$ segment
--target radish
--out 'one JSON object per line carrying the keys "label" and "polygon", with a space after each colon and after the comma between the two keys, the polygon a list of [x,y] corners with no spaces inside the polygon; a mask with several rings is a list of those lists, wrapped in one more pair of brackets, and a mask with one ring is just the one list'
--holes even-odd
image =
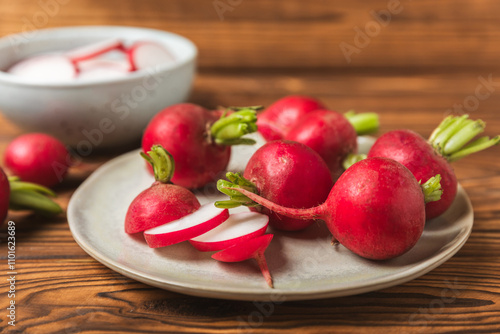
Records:
{"label": "radish", "polygon": [[269,287],[273,288],[273,281],[267,265],[264,253],[273,238],[273,234],[267,234],[254,238],[250,239],[234,245],[212,255],[212,258],[222,262],[241,262],[252,258],[256,260],[259,267]]}
{"label": "radish", "polygon": [[425,203],[438,200],[442,192],[439,185],[440,176],[433,177],[421,186],[410,171],[401,164],[391,159],[383,158],[368,158],[354,164],[342,174],[333,187],[326,201],[321,205],[307,209],[287,208],[272,202],[244,188],[234,187],[229,188],[248,197],[246,201],[254,201],[277,213],[299,219],[320,219],[325,221],[334,239],[356,254],[365,258],[377,260],[391,259],[403,254],[412,248],[420,238],[425,225]]}
{"label": "radish", "polygon": [[157,43],[149,41],[140,41],[133,44],[127,51],[128,58],[133,70],[139,70],[160,65],[171,63],[175,61],[175,58],[170,51],[163,46]]}
{"label": "radish", "polygon": [[350,112],[344,115],[333,111],[321,109],[310,112],[300,117],[295,126],[291,127],[284,139],[300,142],[310,147],[320,155],[326,162],[332,174],[333,179],[336,180],[345,169],[344,163],[349,154],[353,154],[357,153],[357,135],[362,135],[378,130],[378,114],[370,113],[353,114],[355,112]]}
{"label": "radish", "polygon": [[118,39],[108,39],[91,44],[76,48],[65,53],[65,56],[69,58],[75,64],[82,61],[92,59],[104,54],[110,51],[115,50],[121,50],[124,48],[122,42]]}
{"label": "radish", "polygon": [[77,75],[77,70],[69,58],[63,55],[52,54],[54,55],[40,55],[31,57],[18,62],[7,70],[8,73],[24,78],[33,82],[53,83],[66,82],[73,80]]}
{"label": "radish", "polygon": [[254,202],[244,203],[249,199],[236,192],[223,189],[237,185],[241,186],[248,190],[258,194],[267,199],[278,204],[294,208],[309,208],[324,203],[333,185],[329,169],[321,157],[310,148],[303,144],[295,142],[278,140],[269,142],[264,145],[255,152],[249,160],[242,178],[239,174],[227,173],[228,181],[220,180],[217,185],[218,189],[228,195],[232,196],[232,200],[215,202],[217,206],[229,208],[243,204],[251,206],[251,210],[263,213],[270,217],[270,225],[280,230],[295,231],[303,229],[312,224],[314,220],[303,220],[286,217],[261,206],[254,206]]}
{"label": "radish", "polygon": [[386,157],[396,160],[408,168],[413,174],[417,180],[424,182],[434,175],[441,174],[441,183],[443,191],[443,195],[439,201],[426,203],[426,218],[431,219],[441,215],[451,206],[457,191],[457,178],[449,162],[458,160],[470,154],[498,144],[500,140],[499,136],[492,138],[482,137],[467,145],[475,136],[484,131],[485,123],[480,120],[475,121],[468,119],[467,114],[459,117],[446,117],[431,135],[428,141],[418,134],[409,130],[398,130],[389,132],[379,137],[368,153],[368,157]]}
{"label": "radish", "polygon": [[77,64],[79,72],[78,79],[90,79],[88,78],[97,79],[101,79],[123,77],[127,75],[132,69],[129,63],[125,61],[106,59],[92,59],[90,60],[83,61]]}
{"label": "radish", "polygon": [[142,147],[144,152],[148,151],[154,144],[160,144],[171,153],[176,163],[176,169],[172,178],[173,183],[190,189],[199,188],[216,179],[219,173],[226,169],[231,153],[230,145],[247,144],[255,144],[252,139],[240,138],[244,135],[256,131],[256,111],[259,107],[236,108],[236,112],[220,116],[220,112],[210,111],[196,104],[182,103],[168,107],[155,116],[146,127],[142,140]]}
{"label": "radish", "polygon": [[190,240],[189,241],[194,247],[200,251],[218,251],[239,243],[256,237],[264,234],[267,228],[269,220],[269,217],[265,215],[253,212],[242,212],[240,213],[232,214],[224,223],[204,234]]}
{"label": "radish", "polygon": [[29,133],[18,137],[8,144],[5,152],[4,161],[6,167],[12,174],[17,176],[24,181],[39,184],[47,187],[51,187],[61,182],[67,173],[71,162],[71,158],[68,151],[62,142],[55,138],[49,135],[41,133]]}
{"label": "radish", "polygon": [[202,206],[197,210],[183,217],[165,224],[149,229],[144,232],[145,239],[149,247],[154,248],[167,246],[188,240],[203,234],[215,228],[228,219],[229,213],[227,209],[220,209],[215,207],[212,202]]}
{"label": "radish", "polygon": [[0,226],[2,225],[7,215],[9,209],[16,210],[30,210],[43,215],[54,215],[62,212],[62,208],[49,197],[56,197],[54,192],[47,188],[33,183],[23,182],[17,177],[7,177],[3,170],[0,167]]}
{"label": "radish", "polygon": [[158,145],[154,145],[147,155],[141,152],[142,157],[154,168],[155,181],[150,187],[140,193],[131,203],[126,214],[125,223],[125,232],[131,234],[144,231],[151,228],[177,220],[199,209],[201,205],[195,195],[185,188],[169,183],[175,168],[172,156],[162,147]]}
{"label": "radish", "polygon": [[306,96],[291,95],[280,99],[272,104],[261,113],[259,114],[257,124],[259,131],[266,140],[270,141],[284,138],[287,134],[291,127],[295,125],[297,120],[304,115],[314,110],[326,108],[321,102],[313,98]]}

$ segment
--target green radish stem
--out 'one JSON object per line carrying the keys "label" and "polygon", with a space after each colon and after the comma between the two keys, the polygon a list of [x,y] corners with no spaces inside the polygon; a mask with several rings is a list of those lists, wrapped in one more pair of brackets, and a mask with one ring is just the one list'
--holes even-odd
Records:
{"label": "green radish stem", "polygon": [[[423,184],[421,186],[422,189],[424,194],[424,199],[425,203],[433,202],[436,201],[440,200],[443,192],[442,189],[440,182],[441,180],[441,176],[442,175],[438,174],[433,177],[432,177]],[[421,182],[420,180],[419,183]]]}
{"label": "green radish stem", "polygon": [[242,188],[256,194],[257,190],[256,186],[250,181],[242,177],[240,173],[236,173],[228,172],[225,177],[230,181],[220,179],[217,183],[217,189],[221,192],[225,194],[231,198],[229,200],[221,201],[216,201],[215,206],[219,208],[226,208],[228,209],[237,207],[242,205],[250,207],[258,206],[258,204],[236,190],[230,188]]}
{"label": "green radish stem", "polygon": [[160,145],[153,145],[150,151],[146,154],[142,152],[140,154],[153,168],[155,180],[162,183],[169,183],[174,173],[175,167],[175,163],[172,155]]}
{"label": "green radish stem", "polygon": [[343,168],[346,170],[354,164],[358,162],[367,158],[367,155],[365,154],[359,154],[349,153],[342,163]]}
{"label": "green radish stem", "polygon": [[22,182],[19,178],[14,176],[15,177],[9,177],[10,192],[9,201],[9,209],[16,210],[31,210],[37,213],[45,215],[55,215],[63,212],[62,208],[49,197],[55,197],[56,195],[52,190],[40,185],[28,182]]}
{"label": "green radish stem", "polygon": [[348,120],[354,128],[356,132],[359,136],[369,134],[378,131],[379,127],[379,119],[378,114],[370,112],[368,113],[361,113],[357,114],[352,110],[351,110],[343,114]]}
{"label": "green radish stem", "polygon": [[485,136],[478,139],[470,143],[468,143],[485,130],[486,123],[481,120],[470,120],[468,115],[460,116],[449,116],[445,118],[433,132],[429,138],[429,142],[434,148],[434,149],[450,162],[456,161],[466,156],[498,144],[500,141],[500,136],[496,136],[492,138]]}
{"label": "green radish stem", "polygon": [[228,115],[226,111],[217,122],[216,122],[210,127],[211,135],[217,145],[252,145],[256,143],[253,139],[245,138],[240,138],[243,136],[257,131],[257,127],[256,123],[257,119],[256,111],[257,111],[263,108],[260,106],[254,106],[250,107],[231,107],[226,110],[236,111]]}

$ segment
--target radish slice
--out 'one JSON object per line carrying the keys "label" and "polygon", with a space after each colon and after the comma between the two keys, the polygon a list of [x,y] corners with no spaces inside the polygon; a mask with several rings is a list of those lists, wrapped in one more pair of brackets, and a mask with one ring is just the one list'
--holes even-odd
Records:
{"label": "radish slice", "polygon": [[273,289],[273,281],[268,268],[264,253],[273,238],[273,234],[266,234],[234,245],[212,255],[212,258],[222,262],[238,262],[253,258],[255,259],[268,285]]}
{"label": "radish slice", "polygon": [[75,63],[86,60],[91,59],[108,52],[114,50],[123,48],[123,44],[120,40],[116,39],[112,39],[110,40],[105,40],[95,43],[88,45],[83,46],[69,51],[65,54],[69,59]]}
{"label": "radish slice", "polygon": [[77,72],[75,67],[68,57],[61,55],[39,55],[28,58],[17,63],[7,70],[8,73],[28,79],[34,82],[63,82],[72,80],[76,77]]}
{"label": "radish slice", "polygon": [[174,56],[166,48],[159,44],[152,42],[137,42],[129,48],[127,52],[128,54],[129,60],[134,70],[138,70],[150,67],[154,67],[161,64],[165,64],[170,63],[175,61]]}
{"label": "radish slice", "polygon": [[200,251],[216,251],[225,249],[237,243],[263,235],[268,227],[269,217],[266,215],[254,212],[244,212],[230,215],[226,221],[217,227],[189,241],[194,247]]}
{"label": "radish slice", "polygon": [[90,78],[95,79],[101,79],[121,77],[126,76],[132,69],[130,65],[127,61],[100,59],[92,59],[90,60],[83,61],[77,64],[77,67],[79,71],[79,78],[83,78],[86,79]]}
{"label": "radish slice", "polygon": [[194,238],[218,226],[229,218],[229,211],[226,209],[220,209],[215,207],[213,203],[209,203],[202,206],[196,211],[177,220],[168,223],[145,231],[144,234],[145,239],[149,247],[154,248],[162,247],[174,244]]}

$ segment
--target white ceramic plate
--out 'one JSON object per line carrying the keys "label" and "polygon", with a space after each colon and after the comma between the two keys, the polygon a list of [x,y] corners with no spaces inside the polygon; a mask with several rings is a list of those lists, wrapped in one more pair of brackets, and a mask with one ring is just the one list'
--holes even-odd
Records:
{"label": "white ceramic plate", "polygon": [[[428,222],[420,240],[410,252],[390,261],[371,261],[358,257],[343,247],[330,245],[330,236],[324,224],[317,223],[300,233],[271,231],[276,234],[266,253],[269,267],[274,279],[275,288],[271,289],[267,286],[255,262],[221,263],[210,258],[211,253],[203,253],[196,250],[187,242],[158,249],[149,248],[141,235],[131,236],[124,233],[124,219],[128,205],[139,192],[151,185],[153,179],[147,172],[138,151],[133,151],[110,161],[101,167],[80,186],[71,199],[68,210],[68,221],[75,240],[87,253],[108,267],[126,276],[153,286],[190,295],[239,300],[297,300],[333,297],[363,293],[401,284],[427,273],[453,256],[465,243],[470,234],[473,223],[473,213],[471,204],[464,190],[459,185],[458,194],[451,208],[439,218]],[[235,148],[228,170],[241,171],[256,147]],[[206,202],[225,197],[213,187],[206,187],[204,195],[199,194],[200,202]],[[361,137],[360,141],[360,151],[366,151],[372,143],[372,138]]]}

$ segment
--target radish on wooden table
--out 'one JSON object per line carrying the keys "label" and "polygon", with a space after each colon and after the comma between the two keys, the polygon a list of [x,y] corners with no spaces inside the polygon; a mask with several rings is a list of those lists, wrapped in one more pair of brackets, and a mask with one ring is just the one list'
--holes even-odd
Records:
{"label": "radish on wooden table", "polygon": [[154,145],[147,155],[141,152],[141,154],[152,167],[154,169],[155,181],[151,186],[143,191],[133,200],[128,209],[125,220],[125,232],[131,234],[139,232],[164,224],[174,221],[191,213],[199,209],[200,204],[195,195],[185,188],[169,183],[175,168],[175,164],[171,155],[162,147],[158,145]]}
{"label": "radish on wooden table", "polygon": [[439,182],[440,176],[433,177],[421,186],[410,171],[400,163],[388,158],[368,158],[354,164],[343,173],[337,181],[323,204],[312,208],[300,209],[281,206],[246,189],[234,186],[229,189],[240,193],[248,197],[247,202],[253,201],[277,213],[297,219],[320,219],[325,221],[334,239],[353,252],[365,258],[377,260],[391,259],[407,252],[417,243],[423,231],[425,224],[425,203],[438,200],[442,193]]}
{"label": "radish on wooden table", "polygon": [[257,126],[259,131],[266,140],[269,141],[280,139],[284,139],[291,127],[295,125],[298,119],[309,112],[319,109],[325,109],[326,107],[318,100],[308,96],[292,95],[279,99],[268,107],[261,113],[258,116]]}
{"label": "radish on wooden table", "polygon": [[0,167],[0,226],[2,225],[7,215],[9,209],[14,210],[29,210],[44,215],[55,215],[61,213],[63,210],[59,205],[50,198],[56,196],[53,191],[43,186],[36,184],[22,181],[17,177],[7,177],[3,170]]}
{"label": "radish on wooden table", "polygon": [[346,168],[345,161],[349,155],[357,153],[357,136],[367,134],[378,130],[379,124],[378,115],[374,113],[364,113],[356,114],[352,111],[343,115],[335,111],[320,109],[308,113],[299,118],[295,125],[290,128],[289,132],[285,135],[285,139],[302,143],[310,147],[320,155],[326,162],[335,181]]}
{"label": "radish on wooden table", "polygon": [[273,281],[265,258],[264,253],[273,238],[273,234],[267,234],[244,241],[218,252],[212,255],[212,258],[222,262],[239,262],[251,259],[255,259],[269,287],[273,288]]}
{"label": "radish on wooden table", "polygon": [[499,135],[493,138],[483,137],[473,140],[476,136],[484,131],[485,123],[480,120],[470,120],[466,114],[462,116],[450,116],[444,119],[427,140],[415,132],[408,130],[398,130],[389,132],[378,138],[368,153],[368,157],[386,157],[396,160],[408,168],[413,174],[417,180],[424,182],[436,174],[440,174],[443,194],[440,200],[426,204],[426,216],[428,220],[434,218],[445,212],[451,205],[456,195],[457,189],[457,179],[450,162],[458,160],[468,155],[488,148],[500,142]]}
{"label": "radish on wooden table", "polygon": [[227,209],[220,209],[215,207],[212,202],[202,206],[197,210],[179,219],[144,231],[144,237],[149,247],[154,248],[163,247],[189,240],[205,233],[217,227],[229,218],[229,213]]}
{"label": "radish on wooden table", "polygon": [[6,149],[4,157],[4,162],[6,167],[13,175],[17,176],[24,181],[39,184],[47,187],[51,187],[61,182],[66,175],[71,164],[71,157],[65,145],[57,139],[49,135],[41,133],[30,133],[19,136],[9,143]]}
{"label": "radish on wooden table", "polygon": [[322,158],[310,148],[303,144],[289,141],[278,140],[269,142],[264,145],[255,152],[249,160],[242,176],[238,174],[230,173],[226,175],[229,181],[219,180],[217,186],[219,190],[232,197],[227,201],[217,201],[216,206],[229,208],[241,205],[248,205],[252,211],[264,213],[270,217],[270,225],[280,230],[295,231],[306,228],[315,221],[311,219],[305,220],[292,218],[285,216],[249,201],[247,197],[241,195],[236,191],[225,189],[229,187],[239,186],[244,188],[280,205],[296,208],[308,208],[316,206],[325,201],[333,185],[332,177],[326,164]]}
{"label": "radish on wooden table", "polygon": [[161,145],[172,154],[176,164],[176,169],[172,178],[173,183],[190,189],[199,188],[216,179],[220,172],[224,171],[229,161],[231,150],[231,145],[246,145],[255,143],[253,139],[241,138],[245,135],[256,131],[256,111],[259,107],[235,108],[234,112],[223,113],[222,117],[219,111],[211,111],[197,105],[188,103],[182,103],[168,107],[155,116],[145,129],[142,140],[142,148],[145,153],[155,144]]}
{"label": "radish on wooden table", "polygon": [[205,233],[188,241],[199,251],[216,251],[224,249],[236,244],[256,237],[264,234],[267,228],[269,220],[269,216],[254,212],[243,212],[239,213],[231,214],[225,222],[213,229]]}

